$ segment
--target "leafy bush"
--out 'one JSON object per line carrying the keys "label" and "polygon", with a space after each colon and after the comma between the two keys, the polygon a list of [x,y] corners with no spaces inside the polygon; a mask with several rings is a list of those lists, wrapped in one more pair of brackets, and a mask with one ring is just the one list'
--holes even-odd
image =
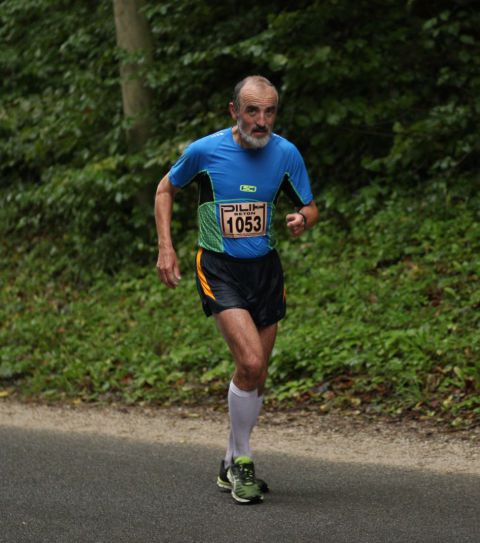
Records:
{"label": "leafy bush", "polygon": [[[474,54],[480,14],[468,0],[438,3],[408,2],[327,1],[216,3],[200,0],[148,2],[146,8],[155,44],[155,63],[144,74],[154,94],[155,132],[147,147],[134,156],[127,156],[117,63],[122,56],[116,48],[112,7],[107,3],[68,3],[61,0],[8,0],[2,3],[0,65],[4,74],[0,107],[0,178],[2,231],[22,242],[26,237],[51,235],[52,242],[65,236],[70,241],[61,247],[76,259],[86,245],[94,250],[89,265],[102,269],[116,269],[132,258],[145,262],[151,258],[151,208],[139,205],[138,193],[148,187],[150,191],[189,141],[230,124],[226,107],[234,84],[246,74],[262,72],[278,85],[282,98],[277,131],[293,139],[305,155],[316,193],[327,187],[354,190],[364,186],[417,185],[432,179],[476,178],[478,163],[478,55]],[[180,232],[193,227],[194,198],[183,200],[175,227]]]}
{"label": "leafy bush", "polygon": [[[463,420],[479,416],[479,265],[478,128],[479,58],[476,52],[480,14],[471,1],[410,2],[351,0],[212,3],[206,0],[147,1],[146,12],[155,42],[155,60],[143,73],[154,95],[155,131],[147,146],[136,154],[127,154],[117,63],[125,56],[116,49],[113,13],[110,3],[69,3],[62,0],[4,0],[0,14],[0,66],[2,70],[0,113],[0,222],[1,241],[0,381],[25,395],[135,401],[182,401],[220,394],[232,368],[228,352],[209,321],[202,319],[191,276],[175,294],[162,289],[154,276],[155,246],[152,206],[140,204],[139,194],[151,189],[191,140],[228,125],[227,105],[233,85],[248,73],[263,73],[277,85],[282,96],[277,131],[293,140],[304,154],[322,215],[321,225],[298,242],[279,237],[287,275],[289,311],[272,357],[270,382],[271,400],[319,401],[324,410],[340,404],[373,410],[386,407],[440,413]],[[192,268],[196,200],[187,190],[176,201],[173,231],[185,270]]]}
{"label": "leafy bush", "polygon": [[[459,424],[476,422],[480,413],[479,328],[479,195],[469,184],[446,187],[442,194],[434,183],[423,191],[381,190],[382,205],[373,203],[374,188],[362,189],[345,201],[337,199],[336,207],[342,209],[350,229],[339,229],[337,217],[324,211],[321,223],[305,237],[292,241],[281,236],[279,247],[286,273],[288,313],[280,328],[270,367],[269,401],[317,402],[322,410],[347,406],[372,412],[379,410],[433,414]],[[86,284],[59,276],[52,280],[53,260],[47,261],[9,245],[10,263],[0,271],[4,282],[0,303],[0,383],[25,396],[110,401],[184,402],[222,398],[233,367],[230,355],[212,321],[203,316],[193,280],[194,242],[193,234],[177,241],[184,279],[176,292],[165,289],[158,281],[153,266],[121,269],[113,277],[102,273]]]}

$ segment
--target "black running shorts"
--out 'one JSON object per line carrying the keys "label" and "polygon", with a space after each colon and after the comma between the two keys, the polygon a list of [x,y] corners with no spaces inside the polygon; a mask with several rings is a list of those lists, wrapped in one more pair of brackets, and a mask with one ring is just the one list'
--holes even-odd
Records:
{"label": "black running shorts", "polygon": [[286,307],[283,272],[277,251],[273,250],[264,256],[252,259],[239,259],[220,253],[213,252],[200,248],[196,257],[196,276],[197,286],[202,302],[204,311],[207,316],[232,308],[241,308],[249,311],[257,327],[264,327],[275,323],[285,317]]}

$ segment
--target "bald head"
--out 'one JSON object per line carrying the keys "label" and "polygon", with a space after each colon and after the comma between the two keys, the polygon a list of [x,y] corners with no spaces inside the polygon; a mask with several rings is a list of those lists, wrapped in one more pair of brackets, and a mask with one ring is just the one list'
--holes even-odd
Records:
{"label": "bald head", "polygon": [[273,92],[276,96],[278,104],[278,93],[274,85],[266,78],[262,76],[258,75],[251,75],[253,76],[248,76],[236,84],[234,88],[233,96],[232,101],[236,111],[239,111],[241,102],[241,98],[243,91],[248,89],[262,91],[266,91],[269,93]]}

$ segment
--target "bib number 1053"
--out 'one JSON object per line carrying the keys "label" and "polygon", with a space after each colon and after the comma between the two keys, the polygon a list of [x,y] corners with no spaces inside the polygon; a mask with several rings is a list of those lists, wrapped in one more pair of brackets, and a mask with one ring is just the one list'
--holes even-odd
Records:
{"label": "bib number 1053", "polygon": [[219,206],[221,227],[223,236],[233,238],[260,236],[265,235],[266,230],[267,204],[264,202],[250,202],[246,203],[242,203],[222,204]]}

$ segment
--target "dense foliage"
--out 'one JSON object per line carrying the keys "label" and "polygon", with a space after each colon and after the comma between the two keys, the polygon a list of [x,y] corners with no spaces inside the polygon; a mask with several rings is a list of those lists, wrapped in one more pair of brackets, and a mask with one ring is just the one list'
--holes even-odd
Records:
{"label": "dense foliage", "polygon": [[[272,358],[268,394],[269,401],[318,402],[323,412],[338,407],[373,413],[388,411],[440,418],[460,426],[477,422],[480,416],[480,335],[480,280],[478,256],[480,250],[479,195],[468,186],[454,189],[432,185],[424,191],[388,193],[379,186],[368,186],[342,207],[345,228],[327,217],[302,240],[280,242],[286,272],[288,313],[281,326]],[[0,270],[4,285],[0,298],[1,342],[0,377],[7,392],[32,397],[78,401],[152,401],[164,404],[181,401],[217,400],[224,395],[232,368],[231,358],[211,319],[203,318],[191,268],[195,256],[193,232],[179,247],[184,278],[176,291],[165,290],[158,281],[152,267],[123,269],[113,277],[100,273],[90,286],[52,277],[52,263],[32,257],[32,253],[10,244],[3,246],[10,251],[10,262]]]}
{"label": "dense foliage", "polygon": [[[262,73],[273,80],[281,92],[281,108],[276,131],[294,140],[306,158],[323,218],[320,227],[302,242],[280,241],[288,277],[292,278],[290,310],[272,361],[272,385],[277,397],[334,399],[342,386],[367,406],[388,398],[396,406],[415,405],[431,396],[445,411],[478,413],[479,364],[478,325],[479,260],[478,193],[480,90],[480,14],[473,1],[373,0],[230,1],[190,0],[148,2],[146,11],[155,44],[155,63],[143,73],[154,94],[155,133],[142,153],[127,153],[118,64],[126,55],[116,49],[113,13],[110,2],[50,0],[3,0],[0,5],[0,68],[2,72],[0,107],[0,229],[2,237],[2,284],[0,377],[7,383],[22,383],[30,393],[95,399],[104,390],[128,399],[182,398],[201,383],[209,389],[231,369],[221,340],[203,343],[211,325],[200,318],[192,283],[183,285],[185,295],[161,291],[151,270],[156,248],[152,211],[139,205],[136,196],[145,183],[145,172],[165,172],[190,140],[228,125],[227,106],[233,85],[247,73]],[[187,268],[193,246],[195,196],[186,190],[176,202],[174,232]],[[152,192],[158,179],[150,179]]]}
{"label": "dense foliage", "polygon": [[[277,131],[293,139],[304,153],[317,191],[330,184],[356,188],[380,178],[384,184],[421,183],[432,177],[451,178],[471,176],[478,170],[480,94],[478,42],[480,15],[473,2],[458,0],[446,2],[349,0],[252,2],[213,2],[206,0],[179,0],[149,4],[147,11],[156,47],[154,65],[145,75],[156,96],[154,110],[157,132],[143,153],[134,157],[126,154],[118,76],[119,53],[116,49],[112,9],[108,2],[66,2],[62,0],[3,0],[0,13],[0,66],[3,74],[0,113],[0,175],[2,190],[2,216],[8,215],[7,232],[23,237],[48,234],[76,259],[87,259],[89,265],[116,268],[121,258],[143,260],[152,258],[151,211],[136,206],[135,196],[144,180],[138,170],[154,166],[165,172],[188,141],[229,124],[226,106],[234,83],[246,74],[260,72],[272,78],[282,93],[282,108]],[[192,226],[193,199],[180,205],[177,224]]]}

